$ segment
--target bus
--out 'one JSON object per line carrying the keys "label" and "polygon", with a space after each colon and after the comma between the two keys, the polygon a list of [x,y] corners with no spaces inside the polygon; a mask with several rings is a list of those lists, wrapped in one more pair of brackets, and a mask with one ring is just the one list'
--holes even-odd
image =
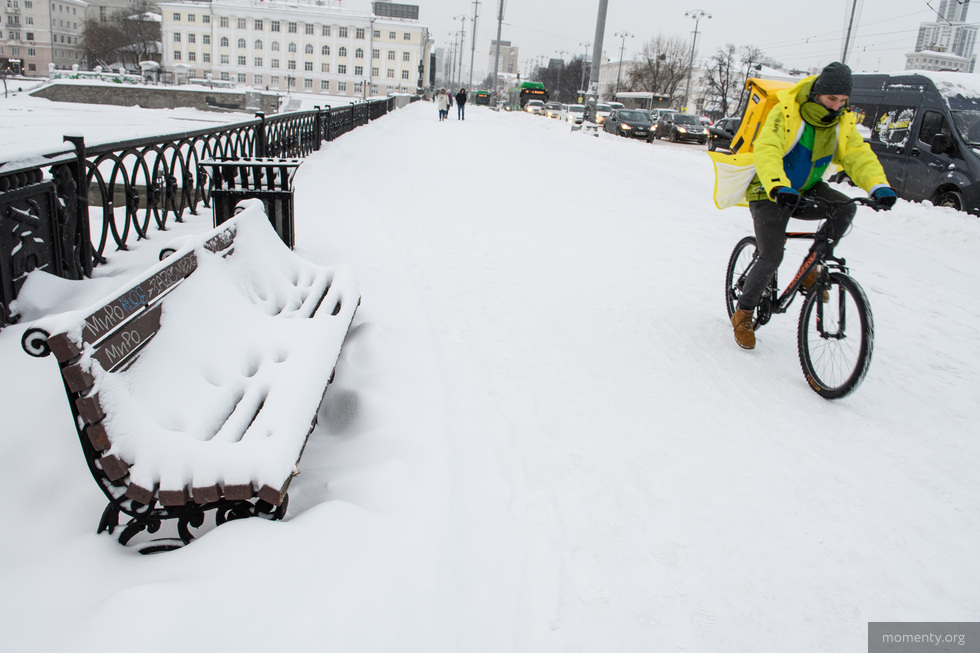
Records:
{"label": "bus", "polygon": [[483,90],[477,90],[472,92],[473,99],[473,103],[477,105],[489,105],[491,95],[489,91]]}
{"label": "bus", "polygon": [[543,103],[548,101],[549,95],[543,83],[537,82],[521,82],[523,83],[509,89],[509,98],[508,111],[523,111],[528,100],[541,100]]}

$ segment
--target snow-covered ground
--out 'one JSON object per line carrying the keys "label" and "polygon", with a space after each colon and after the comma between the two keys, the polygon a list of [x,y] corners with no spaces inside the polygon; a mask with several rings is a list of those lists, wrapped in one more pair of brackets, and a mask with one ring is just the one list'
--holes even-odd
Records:
{"label": "snow-covered ground", "polygon": [[[147,651],[279,650],[456,652],[737,651],[866,651],[868,621],[975,621],[980,609],[980,444],[976,438],[980,396],[980,221],[963,213],[900,201],[890,214],[862,209],[840,250],[870,298],[876,322],[875,356],[864,384],[847,399],[828,403],[808,389],[796,359],[796,308],[760,330],[757,350],[741,351],[733,341],[722,298],[724,269],[733,244],[751,229],[747,210],[713,208],[711,163],[701,147],[572,134],[560,121],[470,107],[465,121],[438,122],[433,104],[414,104],[328,144],[304,163],[296,176],[297,252],[318,264],[351,264],[363,299],[292,490],[286,521],[247,520],[225,524],[177,552],[145,557],[94,531],[105,502],[83,462],[54,360],[24,355],[19,339],[33,318],[92,302],[156,260],[156,252],[174,236],[209,229],[208,212],[119,254],[61,299],[38,291],[24,297],[25,322],[0,331],[1,496],[6,499],[0,548],[0,650],[91,651],[122,646]],[[803,251],[791,244],[786,259],[793,266]]]}

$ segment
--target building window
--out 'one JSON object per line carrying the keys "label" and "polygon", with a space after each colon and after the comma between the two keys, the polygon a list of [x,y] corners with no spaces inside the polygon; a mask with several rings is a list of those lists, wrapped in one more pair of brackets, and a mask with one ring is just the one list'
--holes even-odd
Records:
{"label": "building window", "polygon": [[412,40],[411,39],[411,33],[405,32],[407,33],[403,33],[403,40],[408,41]]}
{"label": "building window", "polygon": [[304,48],[304,53],[312,55],[314,53],[314,49],[312,44],[306,44]]}
{"label": "building window", "polygon": [[279,42],[273,41],[271,44],[271,50],[276,52],[280,51],[280,46]]}
{"label": "building window", "polygon": [[173,34],[173,42],[177,43],[181,42],[181,35],[178,31]]}
{"label": "building window", "polygon": [[328,38],[331,34],[331,28],[329,25],[326,25],[322,26],[322,33],[321,31],[322,36],[328,36]]}
{"label": "building window", "polygon": [[211,39],[210,34],[203,34],[202,37],[202,43],[206,45],[210,45],[211,41]]}
{"label": "building window", "polygon": [[264,27],[263,20],[257,19],[255,20],[254,21],[254,30],[259,31],[263,31]]}
{"label": "building window", "polygon": [[357,76],[363,76],[363,72],[364,70],[363,66],[355,66],[354,69],[354,75]]}
{"label": "building window", "polygon": [[375,59],[380,59],[380,50],[378,49],[373,49],[372,52],[372,58]]}
{"label": "building window", "polygon": [[375,84],[371,84],[370,89],[370,93],[373,95],[378,95],[379,91],[379,87]]}
{"label": "building window", "polygon": [[363,84],[362,82],[355,82],[354,87],[354,92],[355,94],[359,94],[362,92]]}
{"label": "building window", "polygon": [[270,78],[270,85],[276,88],[279,84],[279,76],[277,75],[271,75]]}
{"label": "building window", "polygon": [[229,26],[229,18],[227,17],[220,17],[219,20],[219,27],[224,28],[228,28]]}
{"label": "building window", "polygon": [[313,87],[313,80],[311,79],[304,79],[304,89],[312,89]]}
{"label": "building window", "polygon": [[379,68],[375,67],[371,67],[371,76],[376,78],[379,74]]}
{"label": "building window", "polygon": [[220,41],[219,43],[220,47],[228,47],[229,45],[229,39],[226,37],[221,37]]}
{"label": "building window", "polygon": [[270,30],[273,32],[280,32],[280,21],[277,21],[273,20],[275,21],[270,21]]}
{"label": "building window", "polygon": [[189,52],[188,55],[188,61],[192,62],[196,61],[196,52]]}
{"label": "building window", "polygon": [[263,42],[260,40],[256,40],[253,45],[253,49],[259,50],[263,49]]}
{"label": "building window", "polygon": [[245,84],[246,82],[246,75],[243,73],[238,73],[237,78],[238,83]]}
{"label": "building window", "polygon": [[313,71],[313,62],[309,61],[305,61],[307,62],[304,62],[304,70],[307,71]]}
{"label": "building window", "polygon": [[398,37],[397,36],[396,32],[392,31],[390,31],[388,36],[390,40],[394,40]]}
{"label": "building window", "polygon": [[291,33],[297,33],[297,23],[295,22],[289,22],[288,25],[288,32]]}
{"label": "building window", "polygon": [[238,66],[246,66],[246,57],[244,56],[238,56],[237,58]]}
{"label": "building window", "polygon": [[225,54],[221,54],[220,57],[220,63],[224,65],[228,65],[230,63],[229,59],[229,55]]}
{"label": "building window", "polygon": [[174,22],[180,22],[181,20],[181,14],[179,13],[173,13],[172,18]]}
{"label": "building window", "polygon": [[196,20],[196,15],[194,14],[188,14],[187,17],[187,22],[195,22]]}
{"label": "building window", "polygon": [[347,38],[348,36],[348,28],[346,27],[339,27],[338,30],[338,37],[341,38]]}
{"label": "building window", "polygon": [[343,92],[345,93],[347,89],[347,85],[345,81],[342,81],[338,82],[337,87],[338,92]]}
{"label": "building window", "polygon": [[255,57],[254,60],[254,67],[258,67],[259,68],[263,66],[263,59],[260,57]]}
{"label": "building window", "polygon": [[329,89],[329,80],[321,80],[320,85],[320,89],[328,91]]}
{"label": "building window", "polygon": [[296,61],[294,60],[289,60],[287,63],[287,69],[291,70],[295,70],[296,68]]}
{"label": "building window", "polygon": [[229,81],[229,73],[227,72],[221,72],[220,75],[220,79],[223,81]]}
{"label": "building window", "polygon": [[357,48],[355,51],[355,55],[354,55],[356,59],[363,59],[364,57],[364,50],[361,48]]}
{"label": "building window", "polygon": [[296,45],[294,42],[290,42],[287,47],[288,52],[293,53],[297,51]]}
{"label": "building window", "polygon": [[237,21],[237,28],[240,30],[246,30],[247,28],[247,19],[245,18],[238,18]]}
{"label": "building window", "polygon": [[338,50],[338,56],[341,57],[346,57],[348,56],[348,52],[346,47],[341,46]]}
{"label": "building window", "polygon": [[410,62],[411,60],[411,56],[410,52],[407,52],[407,51],[402,53],[402,61],[405,62]]}
{"label": "building window", "polygon": [[365,37],[365,29],[361,28],[356,28],[355,33],[355,38],[363,40]]}
{"label": "building window", "polygon": [[409,78],[409,71],[404,69],[401,73],[401,79],[406,80],[410,79]]}
{"label": "building window", "polygon": [[321,55],[325,56],[329,56],[330,54],[330,49],[328,45],[324,45],[321,49]]}
{"label": "building window", "polygon": [[345,75],[347,74],[347,66],[343,64],[339,64],[341,65],[338,65],[338,74]]}
{"label": "building window", "polygon": [[182,55],[181,51],[174,51],[173,56],[174,60],[178,60],[177,61],[181,60],[181,55]]}
{"label": "building window", "polygon": [[275,58],[270,60],[270,67],[274,69],[278,69],[280,66],[280,60]]}
{"label": "building window", "polygon": [[328,63],[325,63],[321,64],[321,72],[324,73],[329,73],[330,71],[330,64]]}
{"label": "building window", "polygon": [[211,61],[211,57],[210,53],[203,53],[202,56],[202,61],[205,63],[210,63]]}
{"label": "building window", "polygon": [[245,39],[240,37],[237,41],[237,45],[238,49],[244,49],[247,47],[247,43]]}
{"label": "building window", "polygon": [[202,23],[206,24],[210,24],[211,20],[210,19],[210,15],[202,15]]}
{"label": "building window", "polygon": [[381,38],[381,34],[380,30],[376,30],[378,29],[374,30],[373,31],[373,38]]}
{"label": "building window", "polygon": [[188,34],[187,42],[190,43],[196,43],[196,34],[192,33]]}
{"label": "building window", "polygon": [[312,24],[305,24],[304,29],[304,33],[308,35],[313,35],[314,33],[314,25]]}
{"label": "building window", "polygon": [[394,51],[388,51],[387,54],[387,59],[390,61],[395,61],[396,59],[396,52]]}

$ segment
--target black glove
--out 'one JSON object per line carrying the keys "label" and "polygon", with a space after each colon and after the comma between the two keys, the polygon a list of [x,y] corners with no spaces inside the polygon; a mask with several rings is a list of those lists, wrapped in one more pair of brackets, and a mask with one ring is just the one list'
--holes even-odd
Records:
{"label": "black glove", "polygon": [[880,187],[873,192],[871,196],[876,202],[876,208],[883,210],[890,210],[895,204],[897,200],[897,195],[894,189],[887,187]]}
{"label": "black glove", "polygon": [[801,196],[799,192],[792,188],[784,186],[776,186],[770,194],[780,208],[795,210],[801,200]]}

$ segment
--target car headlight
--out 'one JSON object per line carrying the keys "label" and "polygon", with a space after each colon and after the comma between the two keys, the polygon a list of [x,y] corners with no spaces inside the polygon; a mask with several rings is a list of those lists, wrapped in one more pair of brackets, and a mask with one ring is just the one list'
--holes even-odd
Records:
{"label": "car headlight", "polygon": [[631,130],[633,128],[629,125],[624,123],[624,124],[621,125],[621,128],[625,131]]}

